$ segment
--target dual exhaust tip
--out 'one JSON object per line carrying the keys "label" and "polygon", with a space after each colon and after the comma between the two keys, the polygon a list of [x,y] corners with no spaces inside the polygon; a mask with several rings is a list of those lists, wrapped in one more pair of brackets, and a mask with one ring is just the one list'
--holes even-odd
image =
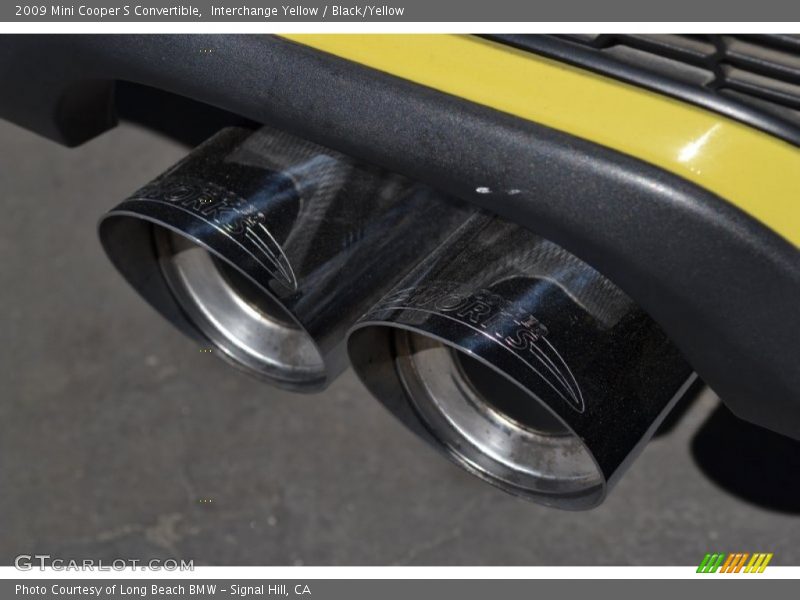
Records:
{"label": "dual exhaust tip", "polygon": [[588,265],[551,242],[401,176],[266,127],[258,130],[231,128],[223,130],[153,182],[139,190],[100,220],[100,238],[110,259],[130,283],[159,312],[197,342],[212,345],[233,365],[283,388],[305,392],[322,390],[351,363],[370,391],[405,424],[467,470],[509,492],[552,506],[573,509],[596,507],[692,381],[693,372],[657,325],[613,284]]}

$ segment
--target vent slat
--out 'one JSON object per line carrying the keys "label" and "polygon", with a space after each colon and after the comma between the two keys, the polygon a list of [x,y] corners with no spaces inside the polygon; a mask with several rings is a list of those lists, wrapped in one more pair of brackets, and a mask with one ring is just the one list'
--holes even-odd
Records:
{"label": "vent slat", "polygon": [[743,67],[758,74],[766,76],[772,75],[793,83],[800,83],[800,55],[759,45],[743,40],[730,37],[724,37],[726,62]]}
{"label": "vent slat", "polygon": [[597,48],[601,48],[607,45],[611,42],[612,36],[605,34],[566,34],[559,37]]}
{"label": "vent slat", "polygon": [[713,71],[680,61],[626,46],[618,45],[607,49],[605,52],[609,55],[626,64],[646,69],[652,72],[699,86],[706,86],[714,80],[715,76]]}
{"label": "vent slat", "polygon": [[705,40],[678,35],[622,35],[618,36],[619,42],[638,49],[655,53],[662,56],[679,60],[700,66],[706,66],[713,63],[717,49],[713,43]]}
{"label": "vent slat", "polygon": [[800,52],[800,34],[760,34],[758,35],[747,36],[768,46],[785,49],[791,52]]}
{"label": "vent slat", "polygon": [[748,93],[756,97],[775,102],[782,105],[800,108],[800,85],[793,84],[726,65],[723,68],[725,86],[738,91]]}

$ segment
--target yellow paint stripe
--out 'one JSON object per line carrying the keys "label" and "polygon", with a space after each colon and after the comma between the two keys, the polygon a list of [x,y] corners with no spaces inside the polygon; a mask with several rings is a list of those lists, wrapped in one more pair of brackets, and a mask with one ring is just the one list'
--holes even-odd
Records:
{"label": "yellow paint stripe", "polygon": [[759,573],[763,573],[773,556],[773,553],[768,553],[766,556],[764,561],[760,567],[758,571]]}
{"label": "yellow paint stripe", "polygon": [[636,157],[688,179],[728,200],[797,246],[800,246],[800,149],[749,126],[677,100],[530,53],[472,36],[452,35],[319,35],[285,35],[297,42],[461,98],[572,134]]}
{"label": "yellow paint stripe", "polygon": [[761,553],[757,555],[757,558],[755,562],[750,568],[749,572],[754,573],[756,573],[761,565],[766,555],[762,553]]}
{"label": "yellow paint stripe", "polygon": [[759,553],[754,553],[751,558],[744,570],[744,573],[749,573],[758,559],[760,555]]}

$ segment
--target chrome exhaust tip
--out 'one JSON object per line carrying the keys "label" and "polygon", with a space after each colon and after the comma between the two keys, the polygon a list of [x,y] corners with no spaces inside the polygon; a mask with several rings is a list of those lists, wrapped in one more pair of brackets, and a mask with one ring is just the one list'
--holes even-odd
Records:
{"label": "chrome exhaust tip", "polygon": [[492,479],[508,489],[529,489],[563,498],[578,493],[589,497],[602,493],[603,481],[590,452],[559,418],[527,390],[521,388],[490,363],[465,350],[418,332],[400,329],[391,334],[398,376],[417,413],[458,461],[472,471]]}
{"label": "chrome exhaust tip", "polygon": [[200,331],[234,365],[260,377],[287,387],[299,386],[314,388],[320,386],[326,377],[325,362],[314,339],[269,290],[265,289],[235,265],[193,240],[168,229],[154,227],[153,236],[161,272],[172,293],[190,320]]}
{"label": "chrome exhaust tip", "polygon": [[311,392],[323,389],[347,366],[344,336],[357,318],[391,288],[398,279],[469,217],[472,211],[422,185],[309,142],[266,127],[255,130],[237,127],[224,129],[103,217],[99,226],[100,240],[114,265],[146,300],[182,331],[205,346],[211,346],[231,364],[273,384],[294,391]]}
{"label": "chrome exhaust tip", "polygon": [[486,215],[477,215],[402,281],[357,323],[348,339],[352,363],[365,384],[404,423],[462,467],[506,491],[560,509],[586,509],[598,505],[693,380],[693,372],[660,329],[613,284],[573,255],[517,226]]}

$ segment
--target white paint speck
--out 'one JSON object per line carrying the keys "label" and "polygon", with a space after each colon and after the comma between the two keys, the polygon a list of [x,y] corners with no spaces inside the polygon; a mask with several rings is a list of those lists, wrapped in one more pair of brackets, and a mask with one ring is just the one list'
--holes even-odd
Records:
{"label": "white paint speck", "polygon": [[491,189],[489,187],[485,187],[481,186],[482,187],[477,187],[475,191],[480,194],[489,194],[491,193]]}

